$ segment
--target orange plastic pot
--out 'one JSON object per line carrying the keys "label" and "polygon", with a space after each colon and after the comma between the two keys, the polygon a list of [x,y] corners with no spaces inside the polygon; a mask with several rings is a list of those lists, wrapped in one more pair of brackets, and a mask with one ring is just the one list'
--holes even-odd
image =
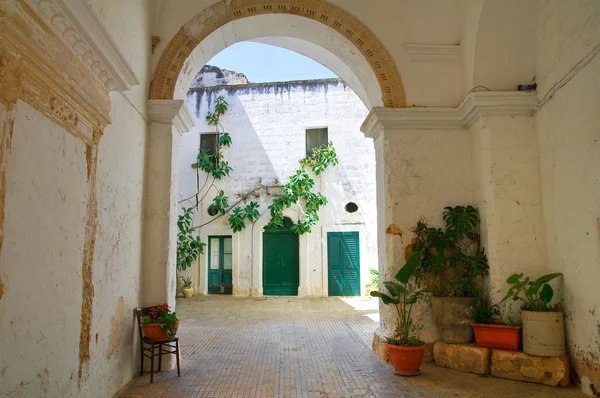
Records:
{"label": "orange plastic pot", "polygon": [[[145,324],[141,326],[145,337],[151,340],[168,340],[167,334],[161,330],[161,324]],[[176,332],[181,321],[177,321],[174,326]]]}
{"label": "orange plastic pot", "polygon": [[410,347],[391,345],[386,343],[391,360],[394,367],[394,373],[403,376],[411,376],[419,374],[419,369],[423,359],[423,356],[426,345],[424,344],[420,346]]}
{"label": "orange plastic pot", "polygon": [[479,347],[513,351],[518,351],[521,340],[521,327],[513,326],[489,324],[474,324],[473,322],[472,326],[475,334],[476,346]]}

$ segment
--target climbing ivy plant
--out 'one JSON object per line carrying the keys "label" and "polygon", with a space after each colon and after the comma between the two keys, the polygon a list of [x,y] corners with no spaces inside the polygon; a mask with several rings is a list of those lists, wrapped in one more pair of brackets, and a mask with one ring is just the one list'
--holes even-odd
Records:
{"label": "climbing ivy plant", "polygon": [[[215,218],[200,226],[192,228],[191,223],[194,211],[198,208],[199,204],[214,185],[214,180],[220,180],[229,175],[232,169],[224,158],[223,149],[231,147],[232,139],[220,123],[220,118],[228,110],[228,102],[220,95],[216,100],[214,111],[207,114],[206,120],[209,125],[214,127],[218,135],[216,152],[212,153],[202,150],[197,156],[197,168],[208,174],[207,180],[201,189],[198,176],[198,192],[183,202],[196,197],[195,207],[185,208],[178,222],[179,231],[178,242],[178,272],[187,269],[203,250],[205,244],[200,242],[199,237],[195,236],[193,231],[229,213],[228,223],[234,233],[243,230],[246,226],[246,222],[254,223],[260,217],[259,204],[254,201],[246,202],[251,195],[264,188],[269,188],[260,184],[245,195],[237,195],[241,198],[230,207],[228,196],[220,189],[208,208],[208,213]],[[302,159],[298,168],[289,178],[289,182],[281,186],[282,195],[274,199],[268,208],[271,216],[269,226],[284,227],[284,210],[295,205],[299,208],[301,216],[297,224],[291,228],[300,235],[309,232],[319,219],[318,214],[320,207],[327,204],[327,199],[323,194],[311,192],[316,183],[309,173],[310,170],[316,176],[321,175],[327,168],[338,164],[336,152],[331,142],[327,145],[315,148],[311,155]],[[213,180],[203,197],[199,198],[200,193],[207,184],[211,176]]]}
{"label": "climbing ivy plant", "polygon": [[177,251],[176,267],[178,272],[184,271],[191,266],[192,262],[196,260],[199,254],[202,254],[206,244],[201,242],[199,236],[194,236],[192,225],[193,208],[183,208],[183,214],[179,215],[177,223],[178,230]]}

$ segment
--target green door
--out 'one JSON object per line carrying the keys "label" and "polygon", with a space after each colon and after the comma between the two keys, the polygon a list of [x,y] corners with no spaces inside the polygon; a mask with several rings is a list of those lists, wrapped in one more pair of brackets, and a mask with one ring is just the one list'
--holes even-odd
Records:
{"label": "green door", "polygon": [[208,250],[209,254],[208,259],[208,293],[232,294],[232,240],[231,236],[210,236],[209,241]]}
{"label": "green door", "polygon": [[296,296],[298,293],[299,277],[299,244],[298,235],[290,229],[291,225],[291,221],[286,219],[285,227],[277,229],[265,229],[263,236],[263,295],[275,295]]}
{"label": "green door", "polygon": [[328,292],[329,296],[360,296],[360,272],[359,249],[359,232],[329,232],[327,236],[328,258]]}

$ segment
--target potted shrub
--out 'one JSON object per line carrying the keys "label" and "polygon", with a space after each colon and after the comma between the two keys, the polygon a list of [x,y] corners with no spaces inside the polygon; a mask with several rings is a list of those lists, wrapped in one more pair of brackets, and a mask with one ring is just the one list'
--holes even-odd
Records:
{"label": "potted shrub", "polygon": [[542,356],[566,356],[564,321],[564,315],[560,303],[552,305],[550,303],[554,295],[554,291],[548,282],[562,275],[562,273],[555,273],[544,275],[533,281],[528,277],[522,280],[524,273],[510,275],[507,281],[511,286],[502,301],[503,302],[511,298],[525,301],[521,308],[523,336],[523,352],[531,355]]}
{"label": "potted shrub", "polygon": [[181,277],[181,281],[183,285],[183,290],[182,290],[184,298],[189,298],[193,296],[193,292],[192,281],[191,277],[189,277],[185,278]]}
{"label": "potted shrub", "polygon": [[167,303],[163,303],[162,305],[158,305],[150,308],[150,312],[145,316],[141,318],[142,329],[145,337],[152,340],[160,340],[173,341],[180,322],[177,318],[176,313],[171,311]]}
{"label": "potted shrub", "polygon": [[408,250],[421,252],[423,256],[422,265],[426,275],[425,281],[432,296],[432,310],[435,322],[444,342],[449,343],[470,343],[473,338],[473,331],[468,318],[468,309],[475,304],[483,278],[488,272],[489,267],[484,249],[480,245],[479,225],[480,221],[477,209],[471,206],[445,207],[442,215],[445,222],[445,229],[429,227],[424,220],[420,220],[412,230],[415,236]]}
{"label": "potted shrub", "polygon": [[422,290],[416,291],[421,273],[420,267],[421,252],[414,252],[406,263],[395,276],[395,281],[382,282],[390,294],[374,291],[370,293],[371,296],[380,298],[384,304],[392,305],[396,309],[398,316],[396,329],[393,337],[386,337],[388,351],[396,374],[405,376],[418,375],[426,344],[414,335],[414,327],[411,315],[413,305],[426,293]]}
{"label": "potted shrub", "polygon": [[497,305],[491,305],[483,303],[473,308],[470,317],[473,322],[472,325],[474,331],[476,346],[480,347],[513,351],[518,351],[521,339],[521,327],[516,325],[508,316],[504,317],[502,322],[498,319],[500,312]]}

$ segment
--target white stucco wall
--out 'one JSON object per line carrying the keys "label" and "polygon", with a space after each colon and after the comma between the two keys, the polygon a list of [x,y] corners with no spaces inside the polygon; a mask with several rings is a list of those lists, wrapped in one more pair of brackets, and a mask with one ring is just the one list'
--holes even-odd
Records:
{"label": "white stucco wall", "polygon": [[[589,394],[600,391],[600,291],[597,286],[600,279],[600,138],[599,130],[600,77],[600,3],[592,0],[566,4],[559,1],[544,1],[540,3],[537,21],[537,68],[538,96],[542,103],[536,115],[536,126],[540,152],[541,183],[549,267],[550,271],[564,273],[563,292],[569,353],[584,390]],[[584,67],[582,60],[590,61]],[[548,92],[555,93],[550,99]]]}
{"label": "white stucco wall", "polygon": [[[180,169],[180,198],[187,198],[196,191],[196,172],[191,166],[197,159],[200,133],[215,131],[204,122],[208,109],[212,110],[216,97],[223,95],[231,106],[220,121],[232,138],[232,147],[225,150],[225,158],[233,169],[230,176],[215,184],[202,203],[194,225],[200,225],[211,219],[206,210],[219,189],[224,189],[232,205],[236,200],[236,194],[248,192],[258,184],[261,178],[264,185],[274,185],[275,178],[283,184],[299,165],[299,161],[305,154],[305,128],[328,127],[328,137],[336,149],[340,164],[316,179],[315,191],[320,190],[328,198],[329,204],[320,209],[320,220],[311,233],[300,237],[300,295],[322,296],[327,295],[326,244],[327,231],[359,231],[361,262],[361,291],[369,281],[369,268],[377,268],[376,255],[375,161],[372,141],[364,137],[360,130],[360,126],[367,114],[367,110],[355,93],[341,82],[335,80],[235,86],[188,92],[187,103],[197,120],[196,127],[182,137]],[[232,234],[225,216],[202,228],[200,232],[203,242],[210,235],[234,235],[233,244],[234,256],[233,273],[234,295],[262,294],[262,229],[269,219],[267,206],[271,203],[269,197],[263,193],[260,198],[251,199],[260,203],[261,218],[254,226],[250,225],[243,231]],[[207,293],[206,266],[207,255],[203,254],[197,267],[190,271],[201,294]],[[349,202],[355,202],[360,208],[355,214],[346,213],[344,206]],[[286,211],[291,220],[297,220],[296,208]],[[204,183],[206,175],[201,172],[200,185]]]}

